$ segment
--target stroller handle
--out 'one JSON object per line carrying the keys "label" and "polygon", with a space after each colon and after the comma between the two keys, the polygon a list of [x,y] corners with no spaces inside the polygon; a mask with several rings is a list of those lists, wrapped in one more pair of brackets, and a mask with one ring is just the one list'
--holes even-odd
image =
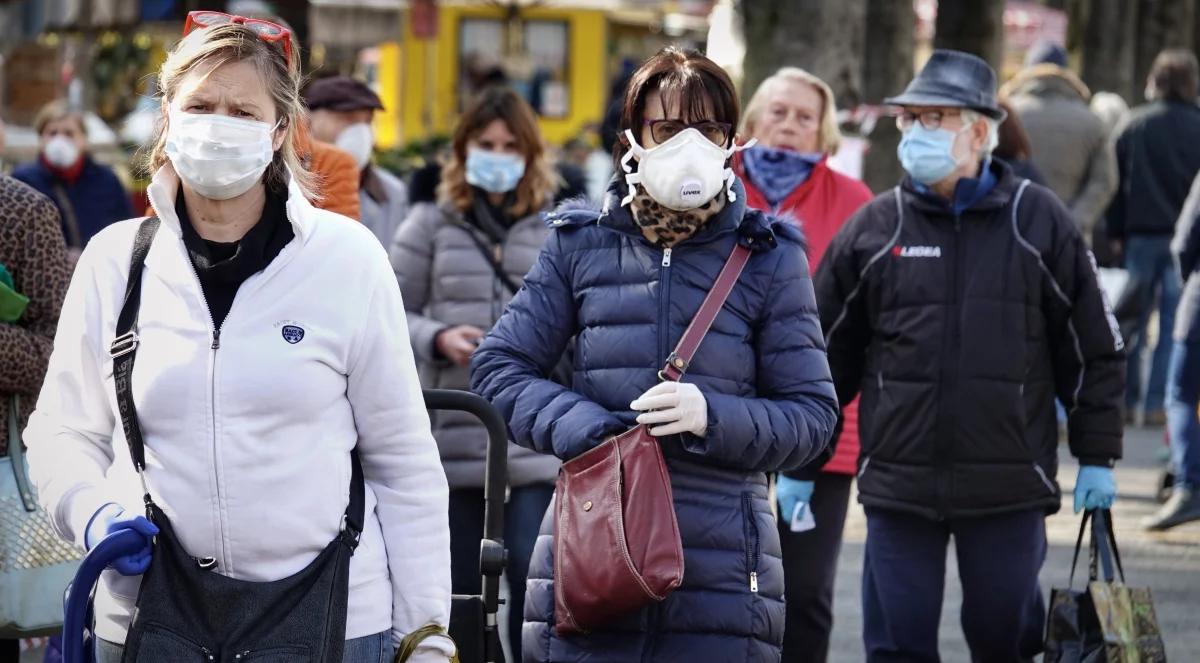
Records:
{"label": "stroller handle", "polygon": [[80,634],[91,629],[89,614],[91,601],[91,593],[102,572],[117,559],[137,552],[146,545],[145,536],[135,531],[126,529],[108,535],[95,546],[83,559],[68,590],[65,603],[63,649],[63,663],[86,663],[92,660],[91,652],[85,650],[90,639],[81,638]]}

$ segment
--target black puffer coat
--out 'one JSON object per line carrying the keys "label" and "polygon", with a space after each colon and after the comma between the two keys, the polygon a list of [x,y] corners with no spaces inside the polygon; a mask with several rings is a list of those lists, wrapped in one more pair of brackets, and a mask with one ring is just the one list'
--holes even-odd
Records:
{"label": "black puffer coat", "polygon": [[816,277],[817,298],[839,401],[847,402],[861,391],[859,423],[862,447],[858,479],[860,500],[864,505],[898,509],[937,518],[985,515],[1034,508],[1058,510],[1056,395],[1069,411],[1070,449],[1083,463],[1107,463],[1122,455],[1120,401],[1124,391],[1124,344],[1097,283],[1095,264],[1066,209],[1050,190],[1015,177],[1007,165],[992,160],[995,188],[957,218],[944,200],[916,192],[910,181],[875,198],[843,227],[828,250]]}

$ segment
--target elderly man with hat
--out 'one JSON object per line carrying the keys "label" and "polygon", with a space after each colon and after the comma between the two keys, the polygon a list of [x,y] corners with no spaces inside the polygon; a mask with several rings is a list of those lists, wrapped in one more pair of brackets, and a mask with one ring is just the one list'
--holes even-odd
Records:
{"label": "elderly man with hat", "polygon": [[938,50],[903,93],[884,102],[901,108],[897,121],[903,136],[897,152],[908,177],[859,210],[835,237],[814,279],[838,401],[845,403],[860,395],[858,489],[868,523],[863,576],[864,641],[868,661],[936,661],[948,540],[954,538],[963,597],[961,623],[975,661],[1031,661],[1041,649],[1045,609],[1037,577],[1046,555],[1045,516],[1058,510],[1056,396],[1068,410],[1069,447],[1082,465],[1075,486],[1075,510],[1109,507],[1116,490],[1111,468],[1122,452],[1123,343],[1098,284],[1091,256],[1069,212],[1050,190],[1017,177],[1008,166],[990,156],[1004,112],[996,105],[996,74],[983,60],[965,53]]}
{"label": "elderly man with hat", "polygon": [[373,166],[370,161],[374,146],[374,135],[371,124],[375,112],[384,108],[378,96],[364,83],[346,76],[335,76],[314,80],[304,92],[304,99],[309,111],[310,125],[313,136],[319,140],[330,142],[352,155],[361,175],[358,192],[361,222],[371,230],[385,247],[390,246],[397,228],[405,218],[408,208],[408,192],[403,182],[386,170]]}

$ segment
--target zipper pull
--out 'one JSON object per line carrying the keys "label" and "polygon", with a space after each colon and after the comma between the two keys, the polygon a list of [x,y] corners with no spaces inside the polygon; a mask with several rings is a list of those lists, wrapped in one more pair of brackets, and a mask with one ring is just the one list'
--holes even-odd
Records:
{"label": "zipper pull", "polygon": [[672,248],[665,248],[663,254],[662,267],[669,267],[671,264],[671,260]]}
{"label": "zipper pull", "polygon": [[215,350],[219,349],[220,345],[219,339],[220,337],[220,329],[214,331],[212,344],[210,349]]}
{"label": "zipper pull", "polygon": [[753,593],[758,593],[758,576],[756,571],[751,571],[750,576],[750,591]]}
{"label": "zipper pull", "polygon": [[207,660],[211,661],[215,661],[215,656],[210,650],[205,647],[201,646],[201,651],[205,656]]}

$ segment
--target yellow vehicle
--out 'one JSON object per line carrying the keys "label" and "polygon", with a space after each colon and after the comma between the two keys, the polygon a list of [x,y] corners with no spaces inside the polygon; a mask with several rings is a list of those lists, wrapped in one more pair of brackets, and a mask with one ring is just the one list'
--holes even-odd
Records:
{"label": "yellow vehicle", "polygon": [[376,117],[377,144],[382,150],[449,133],[470,92],[502,71],[508,83],[521,92],[539,114],[542,133],[550,144],[561,144],[602,120],[612,80],[626,60],[637,62],[671,41],[698,43],[706,31],[706,18],[670,12],[672,3],[629,9],[621,0],[562,0],[523,7],[495,3],[443,0],[434,3],[410,0],[404,18],[401,40],[380,45],[370,64],[372,82],[388,109]]}

